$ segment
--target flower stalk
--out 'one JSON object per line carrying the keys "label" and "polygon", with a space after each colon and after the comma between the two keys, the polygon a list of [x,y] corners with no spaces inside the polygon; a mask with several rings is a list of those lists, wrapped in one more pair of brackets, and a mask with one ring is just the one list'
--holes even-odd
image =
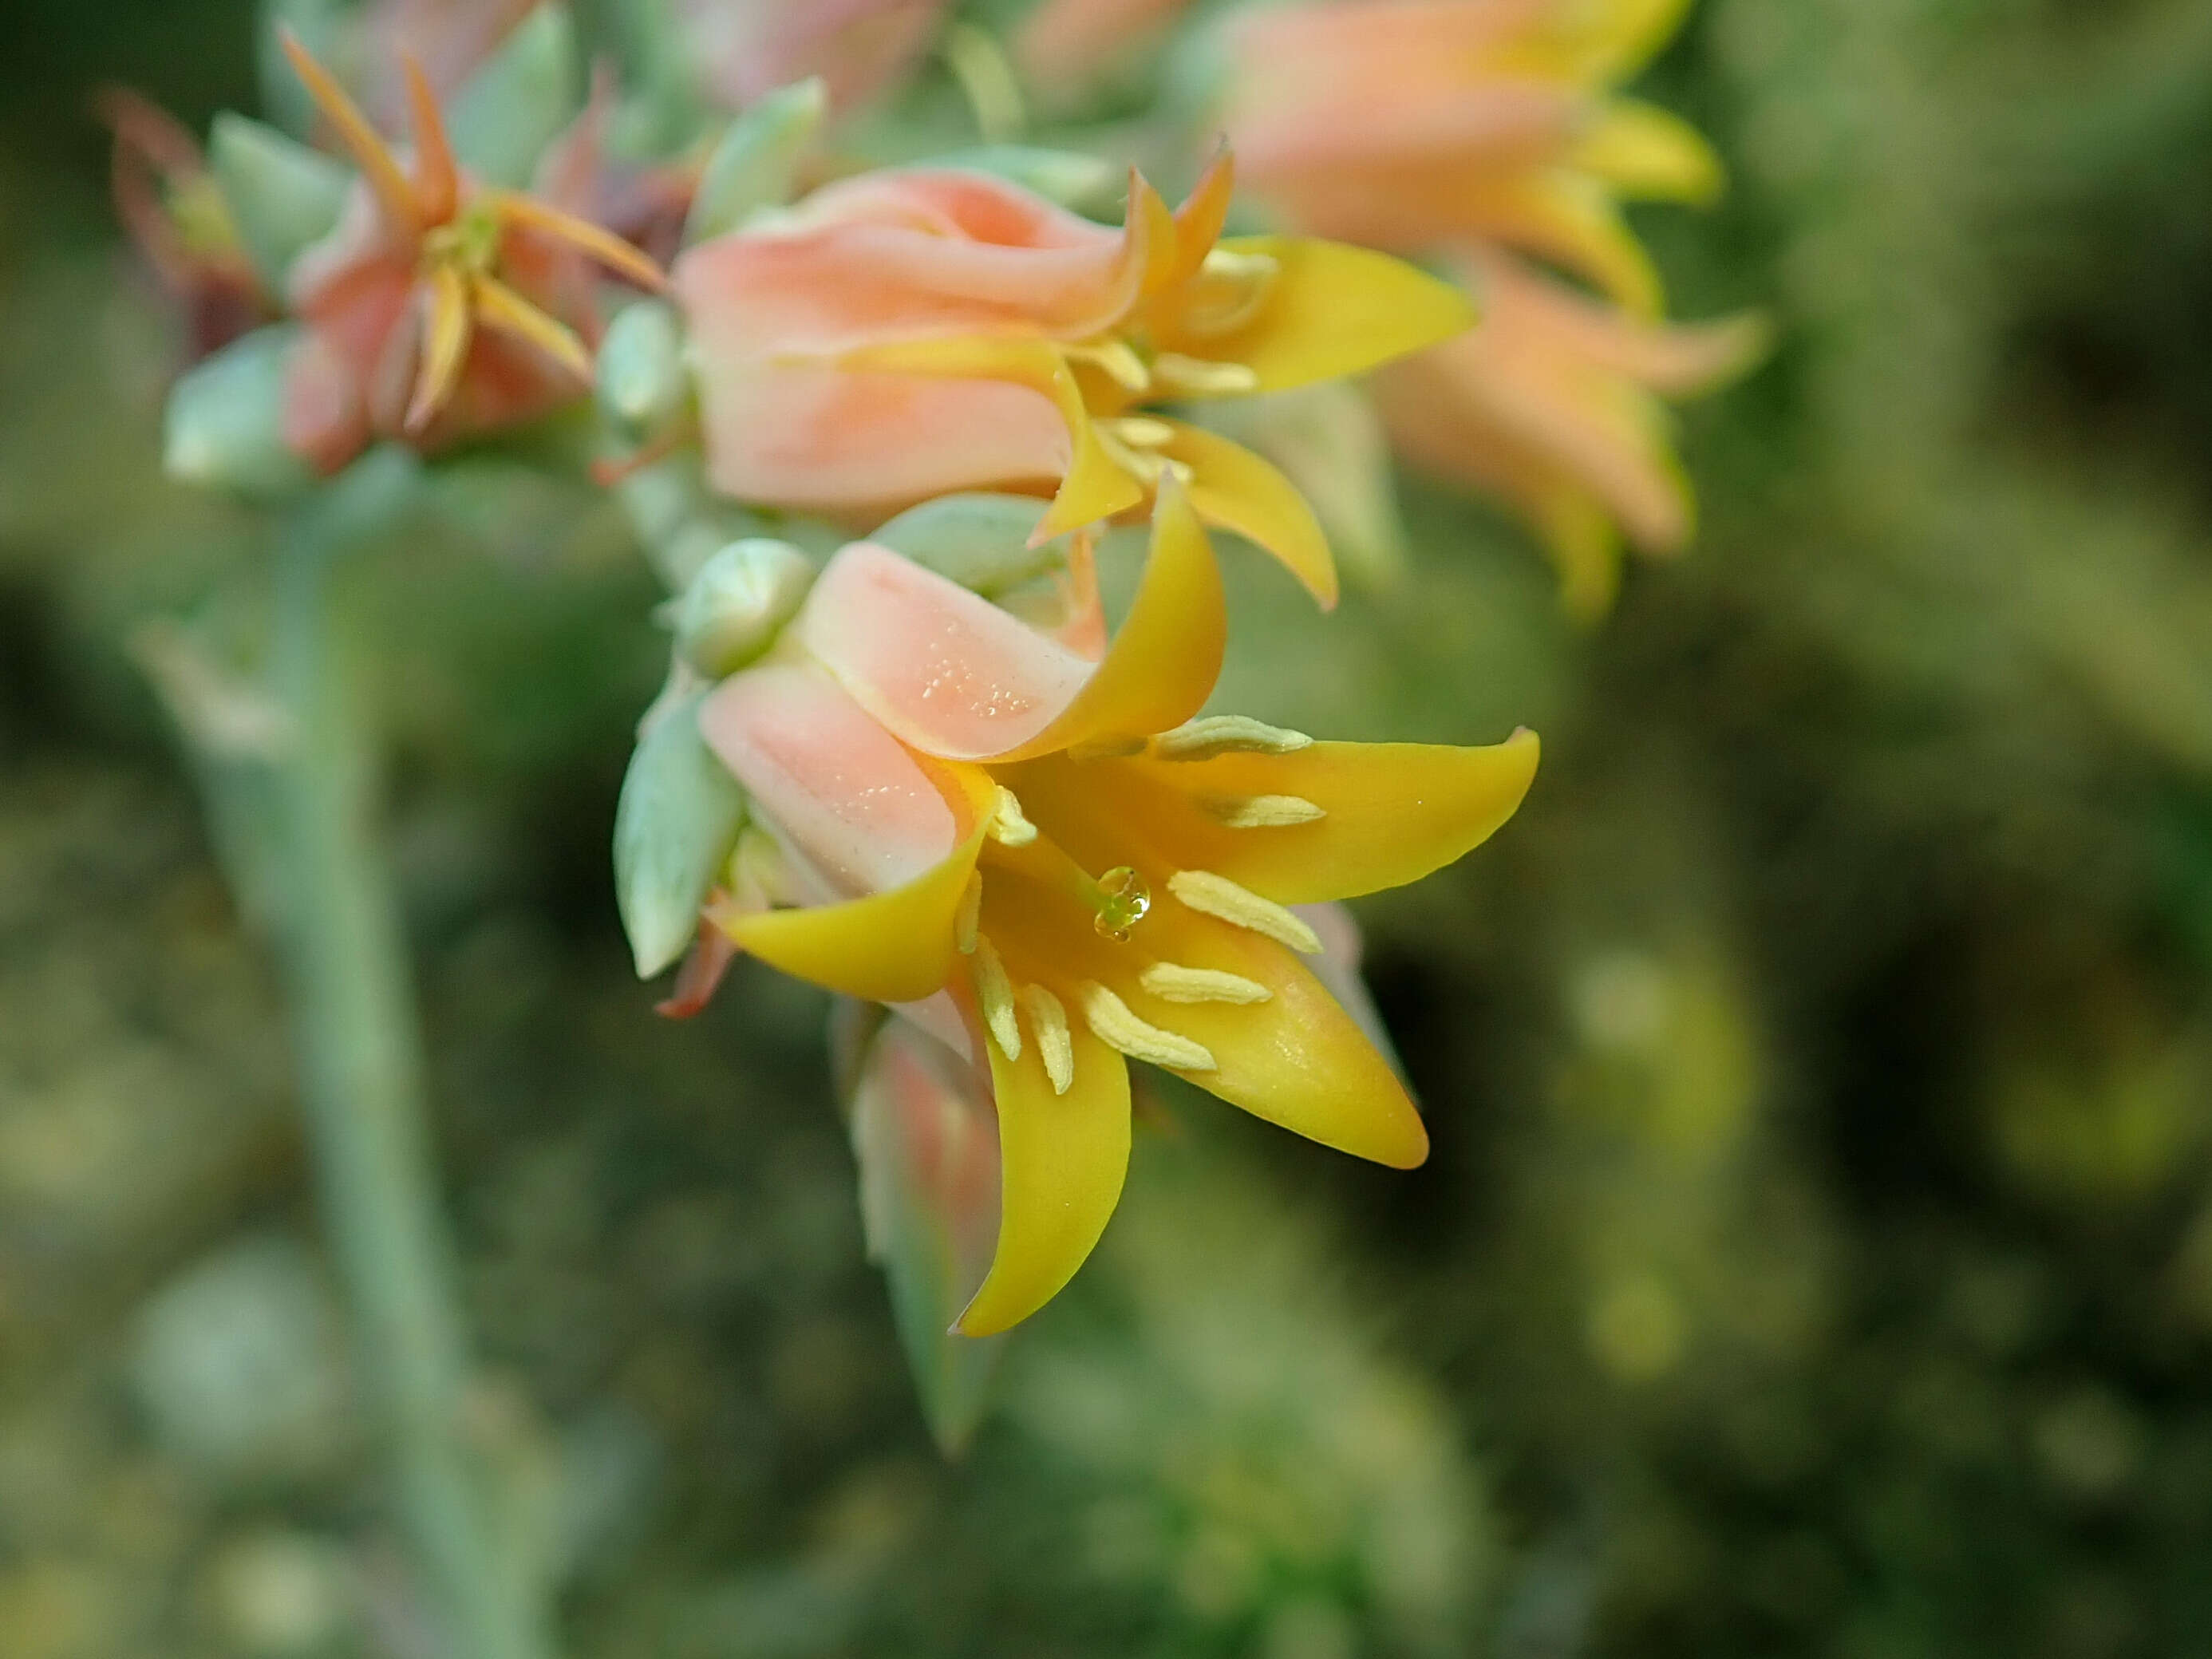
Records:
{"label": "flower stalk", "polygon": [[469,1442],[465,1409],[471,1370],[451,1245],[441,1220],[425,1111],[421,1038],[392,878],[373,828],[375,741],[348,653],[343,619],[360,551],[410,480],[402,458],[391,454],[359,466],[300,508],[282,538],[277,579],[275,684],[294,723],[274,778],[276,840],[284,879],[281,941],[286,994],[298,1049],[302,1103],[328,1238],[353,1316],[357,1371],[377,1421],[403,1528],[453,1654],[463,1659],[545,1659],[553,1652],[542,1584],[502,1529],[489,1470]]}

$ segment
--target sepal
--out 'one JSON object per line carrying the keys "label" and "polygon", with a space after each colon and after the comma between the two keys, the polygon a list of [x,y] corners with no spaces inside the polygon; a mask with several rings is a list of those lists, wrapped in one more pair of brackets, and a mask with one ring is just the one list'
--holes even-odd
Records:
{"label": "sepal", "polygon": [[684,229],[683,242],[687,247],[741,226],[758,210],[785,205],[795,192],[800,164],[814,143],[828,112],[828,88],[820,77],[813,77],[771,93],[730,125],[706,164]]}
{"label": "sepal", "polygon": [[979,492],[941,496],[908,510],[872,532],[866,539],[986,598],[993,599],[1060,566],[1066,555],[1058,540],[1030,544],[1050,505],[1035,497]]}
{"label": "sepal", "polygon": [[295,494],[313,481],[313,469],[283,440],[283,416],[287,368],[302,335],[296,325],[277,325],[255,331],[228,344],[188,371],[171,389],[165,416],[163,469],[172,479],[195,486],[225,490],[254,500],[273,500]]}
{"label": "sepal", "polygon": [[698,927],[701,909],[737,841],[747,811],[744,793],[706,744],[696,719],[705,690],[695,688],[670,698],[649,718],[632,757],[618,800],[613,849],[618,906],[641,979],[658,974],[680,958]]}
{"label": "sepal", "polygon": [[573,119],[580,106],[582,62],[573,17],[566,5],[545,0],[512,29],[500,46],[458,92],[447,112],[448,132],[456,157],[467,170],[486,184],[517,189],[528,187],[540,157]]}
{"label": "sepal", "polygon": [[597,354],[595,383],[599,405],[608,419],[627,435],[635,438],[662,426],[681,410],[689,393],[681,322],[673,308],[659,301],[644,300],[626,307],[610,324]]}
{"label": "sepal", "polygon": [[899,1335],[932,1435],[948,1457],[964,1450],[984,1411],[1005,1339],[954,1335],[949,1328],[986,1274],[998,1231],[1000,1176],[996,1119],[988,1088],[971,1066],[904,1020],[892,1018],[868,1041],[849,1105],[850,1128],[860,1177],[860,1206],[869,1256],[885,1271]]}
{"label": "sepal", "polygon": [[813,564],[799,549],[785,542],[763,538],[750,538],[730,543],[707,560],[677,602],[675,617],[676,649],[684,662],[708,679],[720,679],[762,655],[800,607],[817,575]]}
{"label": "sepal", "polygon": [[239,236],[265,289],[280,295],[294,262],[306,248],[325,237],[337,223],[351,179],[343,165],[264,124],[226,111],[214,118],[209,145],[210,169],[228,209]]}

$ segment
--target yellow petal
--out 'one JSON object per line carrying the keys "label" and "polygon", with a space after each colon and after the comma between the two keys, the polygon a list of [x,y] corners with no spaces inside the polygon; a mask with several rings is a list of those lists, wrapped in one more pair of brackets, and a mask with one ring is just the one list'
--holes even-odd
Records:
{"label": "yellow petal", "polygon": [[425,293],[428,313],[416,382],[403,422],[405,432],[420,434],[450,398],[466,356],[471,336],[471,312],[468,282],[456,268],[441,263],[432,270]]}
{"label": "yellow petal", "polygon": [[451,218],[458,205],[459,181],[458,170],[433,91],[412,54],[402,54],[410,109],[410,121],[415,149],[415,193],[423,222],[430,226],[442,224]]}
{"label": "yellow petal", "polygon": [[1198,274],[1207,255],[1220,237],[1235,192],[1235,167],[1232,155],[1224,144],[1219,149],[1174,216],[1176,257],[1165,286],[1171,287],[1186,282]]}
{"label": "yellow petal", "polygon": [[289,27],[279,29],[279,44],[323,115],[331,122],[344,148],[350,153],[392,227],[410,238],[420,234],[424,222],[412,187],[374,127],[333,76],[319,63]]}
{"label": "yellow petal", "polygon": [[1127,1062],[1078,1022],[1070,1030],[1075,1060],[1067,1092],[1056,1095],[1046,1072],[1040,1042],[1025,1042],[1020,1060],[1009,1060],[996,1043],[987,1043],[996,1103],[1001,1167],[1000,1222],[994,1256],[988,1274],[954,1328],[964,1336],[982,1337],[1002,1332],[1036,1311],[1063,1287],[1091,1253],[1116,1206],[1126,1174],[1131,1137],[1131,1109]]}
{"label": "yellow petal", "polygon": [[1607,188],[1595,178],[1571,171],[1561,170],[1517,182],[1488,195],[1486,216],[1492,236],[1547,257],[1590,281],[1636,318],[1656,321],[1665,309],[1662,285],[1649,255],[1622,218]]}
{"label": "yellow petal", "polygon": [[1060,349],[1047,339],[1007,337],[962,337],[899,342],[861,348],[838,357],[836,367],[856,372],[909,374],[939,378],[999,380],[1026,386],[1053,400],[1068,428],[1072,450],[1072,463],[1050,508],[1031,538],[1034,545],[1132,508],[1144,500],[1145,488],[1116,463],[1099,441],[1076,380]]}
{"label": "yellow petal", "polygon": [[1335,242],[1283,236],[1229,238],[1218,245],[1232,253],[1264,256],[1275,261],[1279,270],[1253,320],[1227,334],[1166,341],[1167,347],[1203,358],[1242,363],[1259,377],[1252,391],[1273,391],[1358,374],[1464,331],[1476,319],[1474,304],[1462,290],[1389,255]]}
{"label": "yellow petal", "polygon": [[1586,74],[1606,82],[1623,81],[1644,65],[1677,31],[1692,0],[1610,0],[1607,4],[1587,9],[1594,21],[1580,41],[1585,55],[1582,67]]}
{"label": "yellow petal", "polygon": [[1182,487],[1170,474],[1163,477],[1155,505],[1149,553],[1135,597],[1103,661],[1064,711],[1037,736],[995,761],[1018,761],[1108,737],[1141,736],[1179,725],[1197,714],[1218,678],[1225,647],[1226,617],[1219,574],[1209,544]]}
{"label": "yellow petal", "polygon": [[[1139,1021],[1204,1049],[1210,1065],[1170,1070],[1233,1105],[1335,1149],[1395,1167],[1413,1167],[1427,1155],[1426,1133],[1401,1082],[1354,1019],[1291,952],[1274,942],[1183,907],[1167,893],[1165,867],[1152,866],[1154,903],[1125,942],[1103,937],[1091,926],[1091,913],[1073,890],[1084,879],[1067,854],[1048,848],[1013,868],[994,860],[988,877],[983,926],[998,944],[1017,982],[1048,984],[1068,1008],[1075,1030],[1085,1030],[1079,986],[1088,980],[1106,987]],[[1144,987],[1145,971],[1161,962],[1266,988],[1266,1000],[1196,1003],[1158,997]],[[1081,859],[1103,860],[1115,840],[1110,795],[1093,801]]]}
{"label": "yellow petal", "polygon": [[1188,488],[1191,506],[1204,521],[1241,534],[1273,556],[1310,592],[1324,611],[1334,607],[1339,593],[1337,574],[1327,538],[1306,499],[1280,471],[1257,454],[1215,433],[1178,422],[1164,422],[1176,434],[1160,451],[1190,467],[1193,475]]}
{"label": "yellow petal", "polygon": [[483,325],[505,332],[528,343],[565,367],[580,380],[589,383],[593,374],[591,356],[574,331],[495,278],[480,273],[470,279],[470,294],[474,310]]}
{"label": "yellow petal", "polygon": [[1710,144],[1692,126],[1668,111],[1640,101],[1623,100],[1607,103],[1571,151],[1568,165],[1598,177],[1625,198],[1705,204],[1719,198],[1724,183],[1722,164]]}
{"label": "yellow petal", "polygon": [[848,995],[886,1003],[918,1001],[944,989],[957,958],[956,923],[998,799],[996,787],[981,768],[942,764],[946,792],[970,827],[962,843],[943,861],[905,885],[860,899],[811,908],[741,913],[728,905],[711,909],[707,918],[741,948],[785,973]]}
{"label": "yellow petal", "polygon": [[1610,610],[1619,589],[1623,558],[1623,539],[1619,527],[1596,496],[1571,483],[1549,485],[1534,501],[1531,508],[1546,548],[1559,575],[1561,604],[1571,617],[1583,623],[1596,623]]}
{"label": "yellow petal", "polygon": [[502,226],[520,228],[562,242],[649,291],[660,292],[667,290],[667,278],[650,256],[612,232],[524,193],[493,190],[483,193]]}
{"label": "yellow petal", "polygon": [[[1477,847],[1512,816],[1532,783],[1540,755],[1536,736],[1525,731],[1489,747],[1319,743],[1284,755],[1232,751],[1191,763],[1142,758],[1077,762],[1054,757],[1007,779],[1035,823],[1079,861],[1108,850],[1086,842],[1090,823],[1107,810],[1156,861],[1171,869],[1209,870],[1279,904],[1356,896],[1415,881]],[[1310,821],[1233,829],[1225,807],[1273,797],[1291,798],[1319,807],[1324,815]]]}

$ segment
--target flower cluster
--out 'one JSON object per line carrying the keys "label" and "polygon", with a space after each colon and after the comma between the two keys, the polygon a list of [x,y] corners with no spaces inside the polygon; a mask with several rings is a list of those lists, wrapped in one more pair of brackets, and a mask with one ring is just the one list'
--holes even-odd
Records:
{"label": "flower cluster", "polygon": [[[1644,547],[1679,545],[1690,513],[1654,399],[1711,384],[1755,349],[1749,325],[1670,330],[1617,198],[1709,195],[1718,173],[1694,133],[1610,90],[1666,37],[1677,9],[1635,0],[1348,0],[1238,13],[1226,25],[1225,132],[1176,206],[1132,168],[1119,209],[1091,214],[1111,181],[1089,158],[1003,146],[872,166],[845,148],[850,117],[921,62],[942,19],[936,0],[844,0],[816,7],[698,0],[650,9],[652,46],[590,85],[566,10],[550,4],[380,0],[314,43],[281,40],[294,133],[224,117],[206,150],[140,105],[117,99],[119,197],[209,356],[172,396],[170,465],[181,475],[283,498],[313,490],[378,444],[443,457],[598,405],[606,435],[594,476],[617,488],[670,593],[670,680],[641,725],[614,827],[617,892],[641,975],[678,969],[666,1012],[697,1012],[740,955],[832,991],[866,1218],[933,1420],[949,1443],[971,1425],[993,1345],[1067,1283],[1108,1225],[1130,1160],[1133,1060],[1328,1146],[1399,1168],[1423,1160],[1428,1136],[1356,977],[1357,932],[1337,902],[1421,879],[1490,837],[1532,787],[1539,745],[1526,731],[1481,746],[1334,743],[1212,706],[1231,629],[1210,532],[1228,532],[1273,556],[1327,609],[1338,600],[1334,495],[1227,434],[1264,432],[1285,397],[1358,406],[1358,376],[1409,455],[1504,495],[1543,527],[1583,611],[1610,597],[1616,523]],[[1128,10],[1088,0],[1043,8],[1008,55],[969,29],[948,51],[956,80],[1062,73]],[[1239,234],[1239,174],[1286,232]],[[1110,617],[1100,568],[1127,552],[1134,595]],[[1449,281],[1404,261],[1441,255]]]}

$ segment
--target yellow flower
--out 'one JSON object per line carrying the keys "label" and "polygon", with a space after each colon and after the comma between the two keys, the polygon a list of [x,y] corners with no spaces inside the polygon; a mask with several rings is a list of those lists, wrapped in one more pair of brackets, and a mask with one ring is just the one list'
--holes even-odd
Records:
{"label": "yellow flower", "polygon": [[1168,473],[1182,480],[1199,517],[1266,546],[1326,605],[1337,591],[1328,547],[1307,505],[1276,470],[1245,449],[1153,407],[1244,396],[1355,374],[1452,336],[1474,320],[1466,296],[1391,257],[1334,243],[1285,235],[1221,239],[1235,175],[1224,152],[1178,211],[1133,173],[1126,224],[1116,234],[992,176],[948,169],[890,170],[841,181],[781,216],[700,245],[678,259],[672,276],[690,325],[709,477],[721,490],[747,501],[866,519],[957,489],[1021,487],[1054,494],[1041,539],[1142,507]]}
{"label": "yellow flower", "polygon": [[1053,1296],[1086,1257],[1116,1205],[1129,1152],[1129,1059],[1166,1068],[1233,1104],[1328,1146],[1399,1168],[1423,1161],[1428,1137],[1402,1085],[1358,1023],[1300,959],[1322,945],[1299,907],[1416,881],[1481,842],[1514,812],[1534,777],[1539,745],[1527,732],[1491,748],[1326,743],[1234,715],[1196,718],[1218,674],[1225,633],[1219,574],[1185,491],[1171,475],[1161,479],[1150,556],[1124,626],[1096,664],[975,595],[883,548],[856,543],[830,562],[780,647],[710,693],[698,714],[702,736],[748,792],[755,826],[740,842],[729,899],[707,916],[737,946],[784,970],[849,995],[896,1005],[988,1067],[1002,1158],[1000,1228],[991,1269],[957,1327],[975,1336],[1006,1329]]}

